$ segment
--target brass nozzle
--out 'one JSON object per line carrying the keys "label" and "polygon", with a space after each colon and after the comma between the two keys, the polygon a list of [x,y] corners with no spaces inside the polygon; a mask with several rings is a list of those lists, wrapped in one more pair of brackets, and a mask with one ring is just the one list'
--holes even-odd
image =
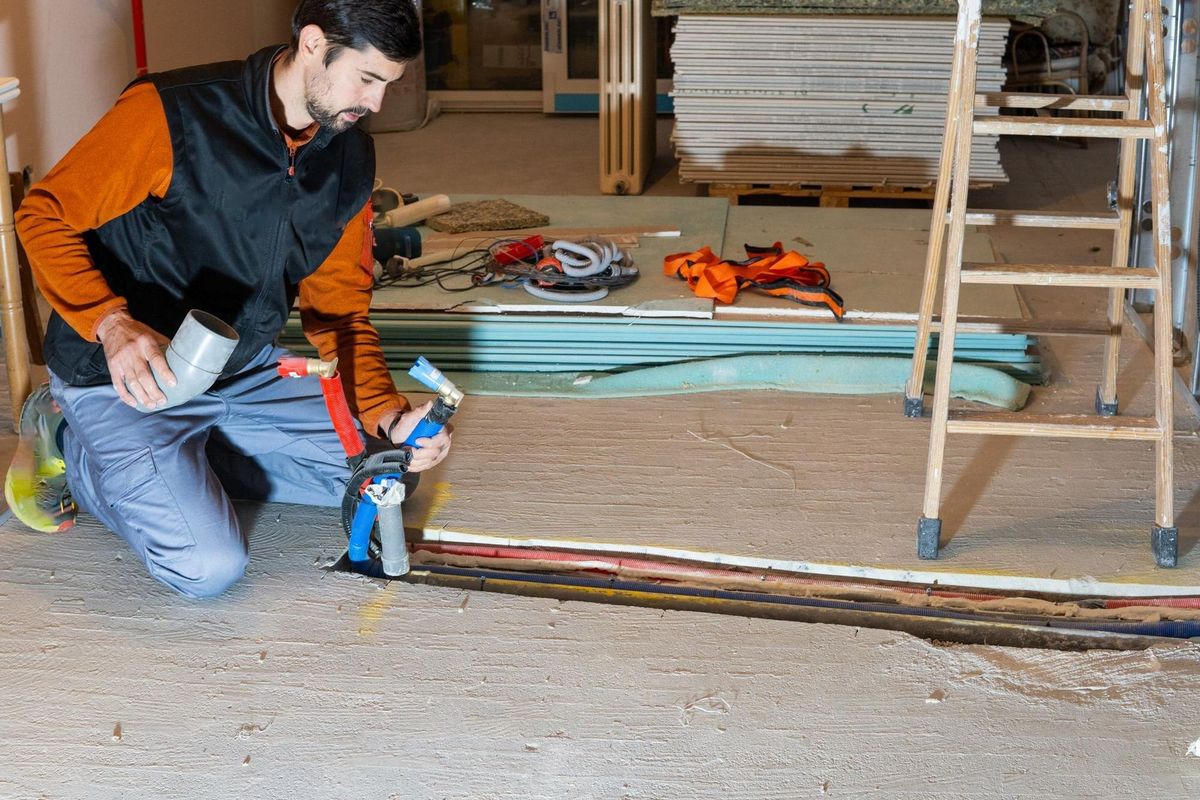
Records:
{"label": "brass nozzle", "polygon": [[316,358],[310,358],[306,359],[307,373],[317,375],[324,378],[332,378],[337,372],[337,366],[338,360],[336,357],[331,361],[327,362]]}
{"label": "brass nozzle", "polygon": [[438,388],[438,393],[446,404],[453,408],[457,408],[463,399],[464,393],[448,380],[445,380]]}

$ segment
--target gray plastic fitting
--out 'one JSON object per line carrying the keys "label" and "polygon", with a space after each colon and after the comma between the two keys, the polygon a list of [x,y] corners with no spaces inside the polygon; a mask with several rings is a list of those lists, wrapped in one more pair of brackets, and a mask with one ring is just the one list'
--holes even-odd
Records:
{"label": "gray plastic fitting", "polygon": [[401,506],[397,504],[383,504],[378,507],[378,525],[380,537],[381,565],[386,576],[393,577],[403,576],[411,570],[410,561],[404,531]]}
{"label": "gray plastic fitting", "polygon": [[223,370],[239,341],[239,335],[233,328],[216,317],[200,310],[190,310],[165,351],[167,363],[176,380],[175,387],[168,386],[158,373],[152,369],[156,382],[167,398],[165,404],[152,408],[138,404],[137,409],[144,413],[151,413],[183,404],[211,388]]}
{"label": "gray plastic fitting", "polygon": [[366,492],[370,499],[377,507],[377,520],[380,543],[380,557],[385,575],[392,577],[404,576],[410,571],[409,555],[406,542],[402,514],[402,504],[406,497],[407,489],[402,480],[384,479],[382,483],[373,484],[367,487]]}

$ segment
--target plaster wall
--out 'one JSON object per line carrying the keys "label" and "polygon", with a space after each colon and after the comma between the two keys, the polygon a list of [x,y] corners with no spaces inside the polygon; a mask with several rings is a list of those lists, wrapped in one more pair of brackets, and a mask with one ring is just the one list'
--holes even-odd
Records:
{"label": "plaster wall", "polygon": [[[16,76],[21,82],[21,96],[4,107],[8,170],[15,171],[30,166],[36,179],[46,173],[110,106],[136,73],[130,0],[8,0],[0,4],[0,76]],[[265,45],[286,40],[290,32],[290,18],[296,0],[209,0],[201,4],[191,0],[144,0],[148,68],[158,71],[199,63],[240,58]]]}
{"label": "plaster wall", "polygon": [[0,75],[17,77],[21,83],[21,96],[4,107],[8,170],[15,171],[30,165],[36,178],[46,173],[106,110],[135,73],[129,0],[7,0],[0,4]]}
{"label": "plaster wall", "polygon": [[243,58],[253,51],[270,44],[286,42],[290,35],[290,19],[297,0],[208,0],[202,4],[190,0],[145,0],[144,15],[147,40],[147,56],[149,68],[153,71],[166,70],[190,65]]}

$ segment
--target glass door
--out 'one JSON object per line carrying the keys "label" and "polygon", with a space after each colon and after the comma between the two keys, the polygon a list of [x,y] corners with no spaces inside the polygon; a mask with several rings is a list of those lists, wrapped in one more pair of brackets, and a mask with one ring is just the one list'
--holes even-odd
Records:
{"label": "glass door", "polygon": [[539,100],[542,83],[542,62],[540,0],[424,0],[422,9],[427,87],[444,105],[464,108],[477,105],[481,108],[523,110]]}
{"label": "glass door", "polygon": [[[542,110],[547,113],[598,113],[599,37],[599,5],[597,0],[542,0]],[[658,79],[656,88],[658,113],[671,113],[672,107],[670,96],[672,69],[669,52],[673,34],[673,18],[654,18],[657,43],[656,58]]]}

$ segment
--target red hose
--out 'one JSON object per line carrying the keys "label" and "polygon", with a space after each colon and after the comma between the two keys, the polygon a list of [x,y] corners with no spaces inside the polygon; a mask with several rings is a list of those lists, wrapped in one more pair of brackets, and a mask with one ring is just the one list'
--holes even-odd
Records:
{"label": "red hose", "polygon": [[348,459],[358,458],[365,450],[365,445],[355,425],[345,397],[339,374],[335,373],[331,378],[321,377],[320,381],[326,406],[335,430]]}
{"label": "red hose", "polygon": [[1194,609],[1200,609],[1200,597],[1187,597],[1143,598],[1119,599],[1110,599],[1105,601],[1105,607],[1111,609],[1130,607],[1150,607],[1157,606],[1173,608]]}
{"label": "red hose", "polygon": [[144,23],[143,0],[131,0],[132,22],[135,53],[136,76],[141,77],[148,73],[147,48]]}

